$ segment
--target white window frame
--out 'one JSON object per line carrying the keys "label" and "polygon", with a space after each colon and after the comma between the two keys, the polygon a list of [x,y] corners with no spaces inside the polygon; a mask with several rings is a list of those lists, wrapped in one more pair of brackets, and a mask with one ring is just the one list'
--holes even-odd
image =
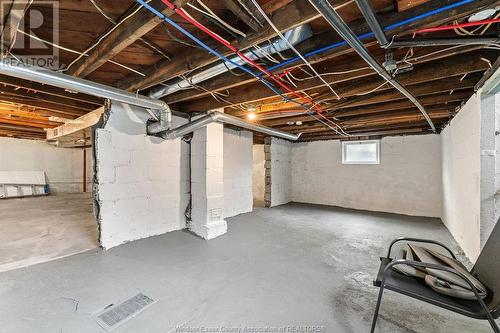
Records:
{"label": "white window frame", "polygon": [[[380,164],[380,140],[361,140],[359,141],[342,141],[342,164],[359,165],[376,165]],[[347,152],[347,147],[351,145],[361,144],[365,144],[363,143],[376,143],[376,149],[377,159],[376,161],[364,162],[352,161],[348,161],[346,156]]]}

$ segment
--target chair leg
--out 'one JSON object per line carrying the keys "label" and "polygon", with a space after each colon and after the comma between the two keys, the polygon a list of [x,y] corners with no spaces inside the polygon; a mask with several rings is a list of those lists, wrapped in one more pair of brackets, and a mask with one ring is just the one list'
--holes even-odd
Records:
{"label": "chair leg", "polygon": [[381,302],[384,289],[384,285],[382,284],[380,287],[380,289],[377,302],[375,309],[374,315],[373,317],[371,329],[370,333],[374,333],[378,317],[380,305],[381,305]]}
{"label": "chair leg", "polygon": [[488,317],[488,322],[489,320],[490,325],[495,333],[500,333],[500,330],[498,326],[493,318]]}

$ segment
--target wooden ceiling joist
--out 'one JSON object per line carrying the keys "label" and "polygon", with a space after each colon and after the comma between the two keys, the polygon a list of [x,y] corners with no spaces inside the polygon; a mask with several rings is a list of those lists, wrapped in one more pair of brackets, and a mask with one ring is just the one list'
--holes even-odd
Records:
{"label": "wooden ceiling joist", "polygon": [[[32,2],[33,1],[27,0],[13,0],[9,2],[11,2],[9,13],[5,13],[2,9],[2,14],[6,14],[5,17],[5,21],[3,22],[1,34],[1,41],[0,46],[2,55],[7,55],[10,50],[15,42],[18,31],[19,26],[25,14]],[[3,9],[7,8],[7,3],[2,2]],[[4,19],[2,17],[2,22]]]}
{"label": "wooden ceiling joist", "polygon": [[[487,62],[481,60],[481,56],[474,54],[456,56],[420,65],[416,65],[413,71],[404,73],[397,76],[400,83],[404,85],[411,85],[454,76],[486,70],[489,66]],[[234,106],[235,104],[257,102],[275,96],[273,92],[266,87],[256,84],[250,87],[244,86],[229,90],[229,96],[223,98]],[[367,92],[373,90],[385,82],[377,76],[372,79],[368,80],[366,78],[350,81],[340,84],[334,84],[333,87],[340,96],[344,98]],[[217,108],[221,105],[218,101],[212,98],[205,98],[186,102],[180,105],[179,109],[184,112],[197,111],[204,111]],[[322,87],[324,84],[318,79],[313,79],[296,84],[298,90],[308,90]],[[488,52],[483,52],[486,57]],[[336,100],[333,95],[331,100]]]}
{"label": "wooden ceiling joist", "polygon": [[[61,49],[59,53],[61,68],[65,73],[132,91],[144,90],[162,82],[168,83],[184,74],[191,75],[221,61],[201,48],[194,47],[189,39],[173,29],[168,31],[159,26],[160,19],[131,0],[114,1],[112,5],[107,4],[77,3],[71,0],[60,0],[59,45],[82,52],[98,41],[96,46],[75,62],[75,54]],[[327,47],[342,40],[306,0],[257,0],[281,32],[308,23],[313,36],[295,46],[320,73],[329,73],[323,76],[342,98],[338,99],[320,79],[298,69],[304,62],[285,62],[297,55],[290,50],[281,51],[275,58],[286,63],[273,72],[277,74],[293,70],[295,89],[305,93],[322,106],[323,114],[339,124],[352,135],[348,139],[393,135],[430,133],[422,116],[410,101],[384,81],[346,45]],[[438,129],[445,126],[474,91],[474,87],[482,82],[481,77],[498,58],[498,50],[487,50],[481,44],[451,47],[403,48],[392,50],[393,58],[402,65],[401,59],[408,55],[411,65],[399,69],[396,77],[428,110]],[[304,132],[301,141],[332,139],[345,139],[302,112],[300,106],[286,101],[249,75],[235,70],[196,84],[196,89],[183,89],[165,97],[164,101],[175,110],[189,112],[205,111],[223,107],[228,114],[243,117],[253,108],[258,115],[256,122],[293,133]],[[102,106],[105,100],[59,88],[0,75],[0,136],[43,139],[47,129],[85,115],[92,117],[91,111]],[[238,50],[246,50],[276,37],[275,33],[250,0],[208,0],[204,3],[226,23],[246,33],[248,37],[230,41]],[[389,37],[408,37],[417,29],[465,21],[471,13],[498,5],[498,0],[476,0],[458,7],[412,20],[387,32]],[[454,3],[456,0],[420,1],[399,12],[395,3],[385,0],[371,0],[382,26],[389,26]],[[370,32],[368,24],[352,0],[330,0],[355,34]],[[228,49],[212,40],[176,15],[173,19],[217,51],[227,56],[234,55]],[[185,7],[193,17],[224,38],[230,40],[236,38],[219,24],[191,8]],[[373,38],[362,41],[379,62],[385,61],[386,52]],[[2,26],[3,33],[14,32],[21,19],[9,14]],[[42,29],[32,33],[49,40],[55,24],[47,19]],[[173,13],[159,0],[151,0],[149,4],[168,15]],[[35,55],[34,50],[15,48],[11,52],[21,57]],[[25,11],[30,0],[4,1],[15,5]],[[30,6],[44,13],[51,9],[36,0]],[[482,37],[494,37],[496,25],[492,25]],[[425,37],[453,37],[451,31]],[[188,0],[178,0],[174,3],[181,8]],[[217,100],[212,97],[215,91],[225,95]],[[282,118],[265,119],[266,112]],[[9,48],[14,40],[2,38]],[[125,19],[124,23],[114,28],[115,23]],[[110,59],[123,65],[110,64]],[[326,51],[312,52],[326,47]]]}
{"label": "wooden ceiling joist", "polygon": [[[93,96],[85,95],[80,93],[72,92],[56,87],[41,84],[34,82],[22,80],[16,78],[3,75],[0,75],[0,85],[9,86],[13,87],[16,89],[22,88],[25,90],[42,93],[48,95],[63,98],[74,101],[90,104],[97,106],[103,105],[103,100]],[[52,97],[48,97],[49,100]]]}
{"label": "wooden ceiling joist", "polygon": [[[265,22],[258,11],[253,9],[255,8],[250,1],[242,0],[237,1],[235,0],[220,0],[224,6],[228,8],[231,12],[239,18],[254,31],[258,31],[263,27]],[[242,5],[237,2],[241,1]],[[251,11],[250,14],[247,10]]]}
{"label": "wooden ceiling joist", "polygon": [[[140,38],[155,28],[161,21],[158,17],[143,8],[134,15],[123,24],[116,28],[108,35],[91,51],[87,57],[83,57],[69,69],[68,74],[76,76],[85,77],[100,67],[106,62],[111,59]],[[167,16],[173,15],[173,11],[169,9],[159,0],[153,0],[149,5],[159,8],[165,8],[161,11]],[[178,0],[173,2],[177,7],[181,7],[187,3],[187,0]]]}
{"label": "wooden ceiling joist", "polygon": [[[215,78],[203,83],[199,84],[200,88],[198,91],[193,89],[188,91],[179,92],[170,96],[164,100],[168,103],[174,103],[191,98],[196,98],[203,95],[207,95],[207,92],[218,91],[223,90],[250,83],[255,82],[256,78],[235,78],[229,73]],[[451,1],[433,1],[418,7],[413,11],[408,11],[400,13],[381,15],[380,19],[382,26],[387,26],[399,22],[408,18],[448,4]],[[329,31],[312,38],[299,45],[298,48],[303,54],[341,41],[337,35]],[[411,28],[416,29],[428,26],[430,22],[441,21],[446,22],[455,18],[458,14],[454,12],[450,15],[450,12],[446,12],[412,23]],[[345,46],[330,50],[319,55],[308,58],[311,63],[315,63],[325,61],[340,55],[353,52],[349,47]],[[350,27],[355,33],[360,34],[370,30],[363,18],[349,24]],[[478,10],[474,5],[469,5],[460,9],[462,14]],[[411,33],[412,30],[404,26],[394,30],[390,33]],[[298,62],[281,68],[280,71],[288,69],[304,63]],[[490,0],[483,3],[478,3],[479,6],[487,6],[491,4]],[[376,45],[376,42],[372,42],[367,45]],[[362,66],[366,66],[366,63],[361,62]],[[295,56],[295,54],[286,54],[289,56]],[[460,50],[455,51],[460,53]]]}
{"label": "wooden ceiling joist", "polygon": [[[119,87],[124,89],[133,91],[146,88],[162,82],[171,78],[188,72],[196,68],[208,65],[217,61],[218,59],[204,50],[194,49],[186,49],[186,51],[179,54],[170,61],[163,61],[148,68],[143,69],[144,77],[140,77],[134,75],[127,79],[120,82]],[[281,31],[285,31],[309,22],[320,17],[319,13],[305,1],[293,1],[275,13],[272,19],[276,27]],[[275,36],[275,32],[270,27],[265,27],[257,32],[237,40],[232,43],[237,49],[243,50],[255,44],[259,44]],[[232,53],[222,46],[217,46],[213,48],[219,52],[226,55]],[[332,2],[335,5],[344,3],[350,0],[336,0]]]}

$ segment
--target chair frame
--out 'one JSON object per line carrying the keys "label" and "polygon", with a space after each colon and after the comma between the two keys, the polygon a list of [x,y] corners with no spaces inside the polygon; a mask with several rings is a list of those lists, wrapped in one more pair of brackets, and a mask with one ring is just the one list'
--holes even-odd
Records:
{"label": "chair frame", "polygon": [[[393,266],[405,264],[415,266],[413,267],[430,268],[445,271],[455,274],[465,280],[469,285],[481,307],[485,313],[488,321],[495,333],[500,333],[500,330],[493,317],[490,311],[485,304],[474,285],[465,275],[452,268],[436,264],[426,263],[409,260],[399,259],[397,260],[392,260],[385,268],[383,272],[379,293],[371,328],[371,333],[374,333],[378,317],[380,307],[385,286],[386,273],[391,270]],[[456,258],[452,251],[442,243],[436,241],[424,239],[402,237],[394,240],[389,247],[387,258],[392,259],[390,257],[393,245],[402,241],[410,241],[422,243],[426,243],[438,245],[448,251],[455,260]]]}

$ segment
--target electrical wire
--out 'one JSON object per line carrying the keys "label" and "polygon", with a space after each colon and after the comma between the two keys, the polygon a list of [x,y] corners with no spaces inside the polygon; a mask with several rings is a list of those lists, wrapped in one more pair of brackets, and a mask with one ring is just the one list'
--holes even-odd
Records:
{"label": "electrical wire", "polygon": [[[408,24],[449,10],[454,9],[463,5],[475,2],[477,0],[463,0],[426,12],[421,14],[398,22],[388,26],[383,29],[386,32]],[[308,58],[318,54],[326,52],[339,47],[347,45],[347,42],[343,41],[334,43],[318,49],[314,50],[303,55],[306,58]],[[301,60],[300,57],[295,57],[281,63],[268,68],[268,70],[273,71],[277,69]],[[374,37],[374,32],[368,32],[363,34],[356,36],[361,40],[369,38]]]}
{"label": "electrical wire", "polygon": [[253,12],[247,7],[245,3],[240,0],[237,0],[237,1],[242,8],[246,11],[248,15],[250,15],[257,24],[261,29],[263,26],[263,25]]}
{"label": "electrical wire", "polygon": [[[253,76],[263,83],[267,87],[271,90],[276,94],[280,96],[284,99],[288,101],[293,102],[305,108],[306,109],[310,109],[307,105],[291,99],[277,90],[273,85],[264,79],[258,76],[253,72],[245,67],[240,65],[229,59],[220,53],[216,51],[207,45],[199,39],[186,30],[180,26],[175,22],[159,11],[157,10],[144,0],[135,0],[139,3],[145,8],[157,16],[171,25],[176,29],[205,49],[214,55],[223,60],[230,63],[236,67]],[[176,7],[172,5],[174,8]]]}
{"label": "electrical wire", "polygon": [[[81,52],[65,47],[40,38],[34,35],[29,34],[24,31],[17,29],[17,33],[18,32],[31,38],[61,50],[71,53],[84,56],[88,56],[88,54],[84,54]],[[146,75],[132,68],[112,60],[107,60],[107,62],[114,64],[130,71],[145,77]]]}
{"label": "electrical wire", "polygon": [[176,42],[183,45],[195,48],[202,49],[203,51],[203,48],[198,45],[192,44],[188,42],[182,40],[176,37],[170,30],[164,21],[162,21],[161,24],[171,39]]}
{"label": "electrical wire", "polygon": [[[165,58],[169,60],[171,60],[170,56],[169,56],[162,50],[158,47],[154,45],[150,42],[144,38],[143,39],[142,37],[138,39],[145,44],[147,46],[161,55]],[[108,15],[106,13],[95,1],[96,0],[89,0],[98,11],[100,13],[111,23],[113,24],[117,24],[115,20]]]}
{"label": "electrical wire", "polygon": [[[241,52],[233,46],[226,40],[198,22],[185,11],[178,8],[167,0],[161,0],[162,2],[186,20],[191,23],[222,44],[233,52],[246,62],[251,65],[255,67],[268,76],[285,89],[290,93],[298,98],[303,99],[312,104],[311,108],[315,108],[317,113],[321,114],[322,110],[320,106],[309,97],[305,98],[297,92],[291,88],[286,85],[281,79],[275,76],[275,75],[256,63]],[[342,131],[343,131],[339,125],[327,118],[324,118],[328,121],[336,126]],[[346,135],[348,134],[344,132]]]}
{"label": "electrical wire", "polygon": [[189,3],[188,4],[189,7],[194,9],[200,12],[201,13],[211,17],[219,22],[223,25],[228,29],[241,36],[245,38],[247,35],[241,31],[233,27],[227,23],[219,17],[206,5],[200,0],[196,2],[205,9],[205,11]]}
{"label": "electrical wire", "polygon": [[[115,25],[105,33],[86,50],[79,56],[70,63],[65,70],[66,71],[68,70],[86,54],[87,54],[96,47],[108,36],[120,26],[129,19],[142,9],[142,6],[139,6],[139,7]],[[150,0],[144,0],[146,4],[152,1]]]}
{"label": "electrical wire", "polygon": [[208,13],[204,11],[189,3],[188,2],[188,6],[199,11],[202,16],[204,17],[213,24],[217,26],[228,33],[231,37],[236,39],[237,38],[242,35],[239,35],[227,27],[227,25],[221,23],[222,20],[218,20]]}
{"label": "electrical wire", "polygon": [[416,31],[416,33],[424,33],[441,31],[452,30],[458,28],[462,28],[475,26],[488,24],[489,25],[493,24],[494,23],[500,23],[500,18],[494,18],[496,19],[491,19],[473,22],[469,22],[465,23],[449,25],[430,28],[421,29]]}
{"label": "electrical wire", "polygon": [[[251,60],[233,46],[226,40],[198,22],[182,9],[178,8],[167,0],[162,0],[162,2],[186,20],[191,23],[228,48],[236,54],[246,62],[250,64],[269,76],[277,83],[293,95],[306,100],[305,98],[282,82],[279,78]],[[324,119],[339,128],[340,132],[335,130],[338,134],[347,135],[339,125],[327,118],[321,115],[322,110],[313,100],[309,98],[308,102],[312,104],[310,108],[302,104],[290,99],[278,92],[279,95],[290,101],[298,104],[304,107],[308,111],[313,108],[318,109],[317,114]],[[260,77],[253,74],[256,78],[261,79]],[[140,2],[143,0],[135,0]],[[221,58],[227,61],[228,59]]]}
{"label": "electrical wire", "polygon": [[[174,4],[167,0],[161,0],[166,6],[178,14],[186,20],[226,47],[237,55],[243,60],[247,63],[251,65],[270,77],[274,81],[283,88],[289,93],[298,98],[312,104],[312,108],[314,108],[320,113],[322,112],[321,108],[318,108],[316,104],[313,100],[308,100],[301,95],[296,91],[291,88],[273,74],[263,67],[256,63],[236,48],[230,43],[226,40],[203,25],[190,16],[185,10],[177,8]],[[279,93],[279,95],[284,96],[283,94]],[[255,75],[253,71],[251,75]],[[256,78],[260,78],[257,74]],[[136,0],[141,1],[143,0]]]}
{"label": "electrical wire", "polygon": [[290,42],[288,41],[274,24],[257,2],[256,0],[251,0],[251,1],[260,13],[275,32],[287,45],[291,49],[296,53],[299,58],[305,63],[322,82],[326,86],[331,90],[338,99],[340,99],[340,97],[337,93],[332,87],[314,68]]}

